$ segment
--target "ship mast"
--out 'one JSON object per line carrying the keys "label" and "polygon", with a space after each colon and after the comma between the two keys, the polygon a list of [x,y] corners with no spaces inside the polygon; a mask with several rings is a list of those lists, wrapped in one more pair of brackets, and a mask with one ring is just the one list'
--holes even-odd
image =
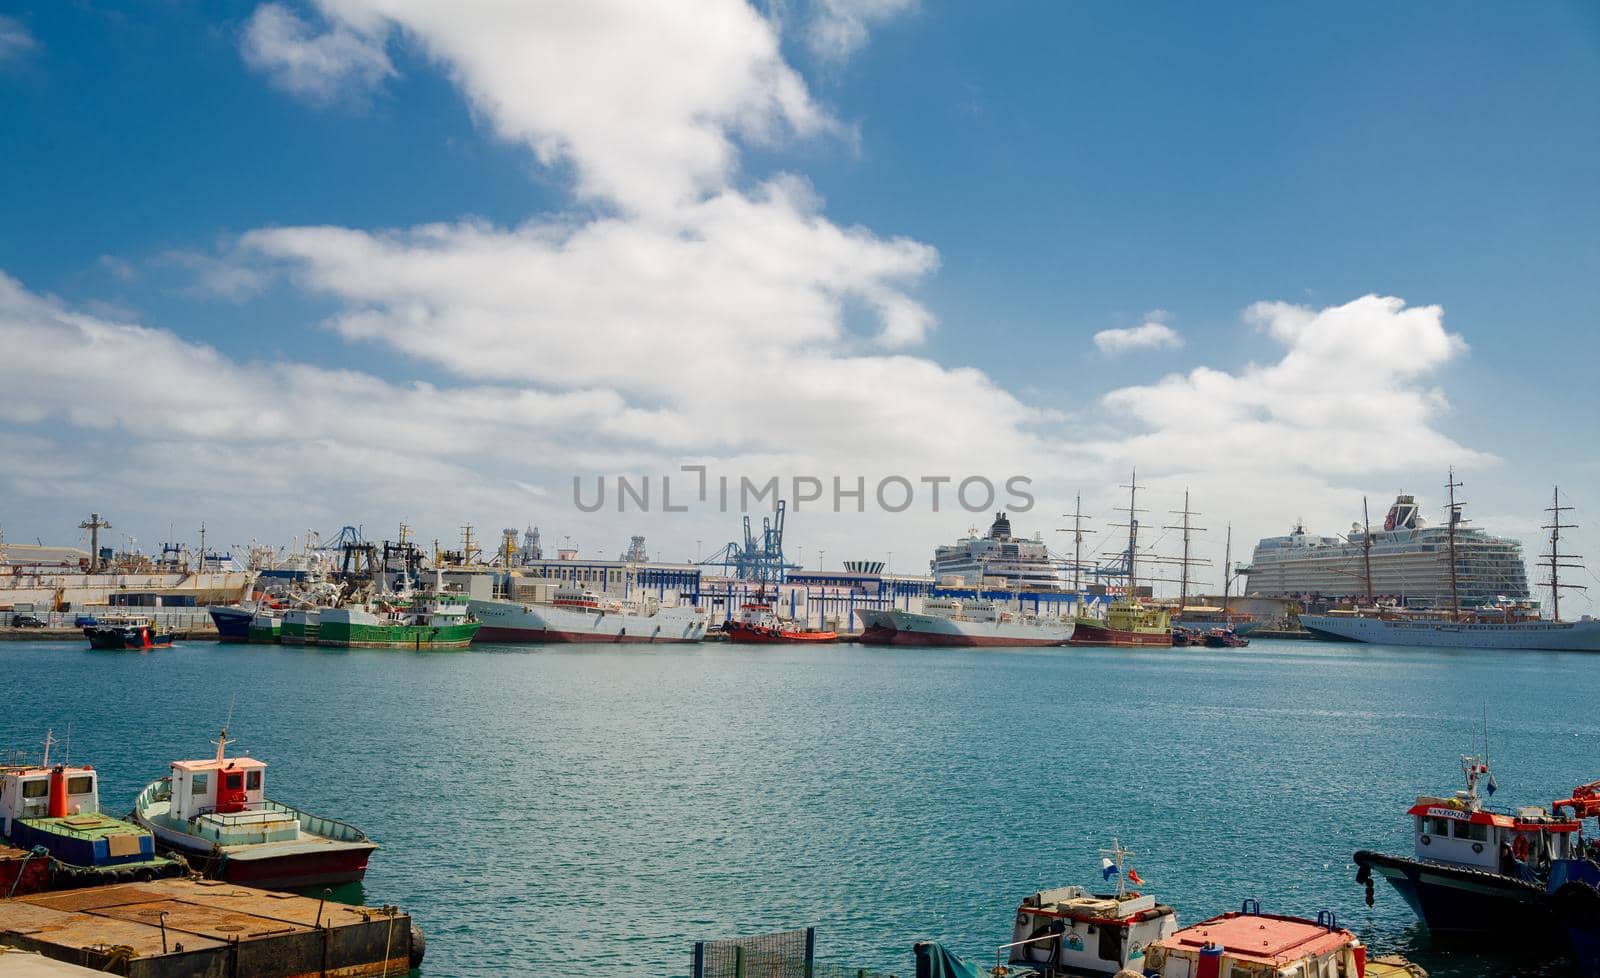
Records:
{"label": "ship mast", "polygon": [[1088,514],[1081,514],[1081,493],[1075,496],[1075,511],[1071,514],[1062,514],[1074,519],[1074,526],[1072,531],[1074,535],[1073,580],[1073,592],[1081,597],[1081,581],[1080,577],[1082,565],[1081,548],[1083,537],[1081,525],[1083,520]]}
{"label": "ship mast", "polygon": [[1179,611],[1187,602],[1187,595],[1189,580],[1189,569],[1191,565],[1198,562],[1191,558],[1191,532],[1197,530],[1204,531],[1204,527],[1192,526],[1191,517],[1201,515],[1190,510],[1190,494],[1186,489],[1183,510],[1171,512],[1182,517],[1182,522],[1176,526],[1167,526],[1162,529],[1182,530],[1182,556],[1180,560],[1180,580]]}
{"label": "ship mast", "polygon": [[1224,575],[1223,584],[1223,600],[1224,622],[1225,627],[1231,625],[1230,600],[1230,589],[1232,572],[1231,551],[1231,522],[1226,526],[1225,545]]}
{"label": "ship mast", "polygon": [[1552,515],[1552,523],[1541,528],[1550,530],[1549,544],[1550,548],[1548,553],[1541,555],[1542,559],[1538,565],[1549,570],[1549,579],[1539,583],[1551,589],[1552,607],[1552,620],[1559,621],[1559,598],[1561,589],[1587,590],[1585,586],[1559,582],[1559,569],[1580,569],[1583,565],[1576,563],[1564,563],[1563,560],[1577,561],[1581,555],[1559,553],[1560,530],[1577,528],[1575,524],[1563,524],[1561,512],[1570,511],[1573,507],[1560,505],[1559,487],[1554,488],[1552,506],[1545,510]]}
{"label": "ship mast", "polygon": [[1363,522],[1364,538],[1363,542],[1364,572],[1368,608],[1375,608],[1375,602],[1371,564],[1371,555],[1372,539],[1367,497],[1363,496]]}
{"label": "ship mast", "polygon": [[1463,485],[1454,478],[1453,466],[1449,470],[1447,485],[1448,497],[1448,548],[1450,564],[1450,580],[1452,611],[1452,621],[1460,619],[1460,604],[1458,580],[1456,537],[1456,526],[1460,519],[1459,503],[1455,499],[1455,490]]}
{"label": "ship mast", "polygon": [[1128,513],[1128,524],[1111,524],[1115,526],[1125,526],[1129,529],[1128,544],[1128,558],[1126,596],[1130,602],[1136,601],[1136,557],[1138,522],[1137,513],[1143,512],[1136,507],[1137,481],[1135,468],[1131,473],[1130,484],[1119,486],[1129,490],[1130,496],[1129,506],[1125,508],[1117,507],[1117,509]]}

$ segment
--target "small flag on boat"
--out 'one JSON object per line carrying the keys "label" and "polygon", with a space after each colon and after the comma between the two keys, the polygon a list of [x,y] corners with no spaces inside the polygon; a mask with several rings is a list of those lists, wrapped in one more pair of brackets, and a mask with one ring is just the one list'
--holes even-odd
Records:
{"label": "small flag on boat", "polygon": [[1488,794],[1492,797],[1497,790],[1497,785],[1493,775],[1491,772],[1488,776],[1486,784]]}
{"label": "small flag on boat", "polygon": [[1102,874],[1104,879],[1108,880],[1117,875],[1118,875],[1118,869],[1115,863],[1109,858],[1102,857]]}
{"label": "small flag on boat", "polygon": [[1127,875],[1129,881],[1136,885],[1143,885],[1144,881],[1137,873],[1135,869],[1129,868]]}

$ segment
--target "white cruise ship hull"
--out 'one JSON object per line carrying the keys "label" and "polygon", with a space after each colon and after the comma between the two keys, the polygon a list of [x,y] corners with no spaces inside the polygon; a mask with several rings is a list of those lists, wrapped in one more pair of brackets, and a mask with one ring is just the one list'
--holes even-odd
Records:
{"label": "white cruise ship hull", "polygon": [[1319,637],[1348,641],[1399,646],[1512,649],[1562,651],[1600,651],[1600,620],[1584,620],[1575,622],[1471,623],[1395,620],[1349,616],[1301,615],[1299,620],[1304,627]]}
{"label": "white cruise ship hull", "polygon": [[590,609],[497,600],[474,600],[469,603],[469,612],[483,623],[475,638],[477,643],[610,642],[698,642],[704,639],[707,628],[707,617],[692,606],[662,607],[650,613],[625,609]]}
{"label": "white cruise ship hull", "polygon": [[998,621],[972,621],[893,609],[868,611],[858,609],[857,613],[864,627],[860,640],[865,644],[971,647],[1059,646],[1068,644],[1073,634],[1073,623],[1067,620],[1051,619]]}

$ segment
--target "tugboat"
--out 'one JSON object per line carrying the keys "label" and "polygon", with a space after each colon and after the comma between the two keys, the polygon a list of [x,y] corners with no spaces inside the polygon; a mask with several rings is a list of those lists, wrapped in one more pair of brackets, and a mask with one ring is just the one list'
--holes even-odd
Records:
{"label": "tugboat", "polygon": [[247,756],[226,757],[227,728],[219,736],[215,758],[172,762],[170,776],[150,783],[138,794],[132,818],[155,835],[161,846],[184,855],[220,880],[272,889],[285,889],[337,885],[361,880],[376,844],[358,829],[338,821],[312,815],[267,799],[264,792],[265,763]]}
{"label": "tugboat", "polygon": [[92,650],[145,650],[171,647],[174,641],[172,634],[160,634],[153,618],[107,618],[83,629]]}
{"label": "tugboat", "polygon": [[14,893],[150,879],[177,873],[179,866],[172,860],[157,856],[153,835],[135,825],[100,813],[97,772],[91,766],[51,765],[49,752],[55,740],[47,733],[43,758],[39,764],[13,763],[0,766],[0,835],[22,849],[48,855],[48,872],[28,873],[24,864],[9,881]]}
{"label": "tugboat", "polygon": [[1114,840],[1112,849],[1102,851],[1102,875],[1106,881],[1116,878],[1117,888],[1112,894],[1092,894],[1078,885],[1042,891],[1025,898],[1017,910],[1012,942],[998,949],[1009,954],[1008,964],[1028,966],[1045,978],[1091,975],[1111,975],[1123,969],[1139,970],[1145,966],[1146,949],[1179,930],[1175,911],[1152,896],[1127,888],[1127,881],[1141,886],[1143,882],[1126,860],[1132,855]]}
{"label": "tugboat", "polygon": [[1538,947],[1559,936],[1545,889],[1552,863],[1571,858],[1580,823],[1533,806],[1520,808],[1515,814],[1485,809],[1477,791],[1482,781],[1492,795],[1495,785],[1485,760],[1477,756],[1463,756],[1462,769],[1468,787],[1448,797],[1419,796],[1407,813],[1414,821],[1415,854],[1409,858],[1361,850],[1353,855],[1358,867],[1357,881],[1367,886],[1367,901],[1373,902],[1373,874],[1385,877],[1429,929],[1439,935],[1511,934]]}
{"label": "tugboat", "polygon": [[1218,627],[1208,630],[1203,637],[1203,644],[1209,648],[1241,648],[1249,646],[1249,641],[1231,628]]}
{"label": "tugboat", "polygon": [[757,600],[744,603],[740,608],[740,618],[727,620],[719,627],[729,642],[745,644],[787,644],[830,643],[838,641],[834,630],[809,630],[779,618],[770,603]]}
{"label": "tugboat", "polygon": [[[1554,915],[1567,932],[1571,956],[1581,978],[1600,978],[1600,840],[1586,842],[1580,837],[1569,847],[1568,858],[1552,860],[1547,887]],[[1581,824],[1585,818],[1600,818],[1600,780],[1574,788],[1571,797],[1553,802],[1552,811],[1558,815],[1566,811]]]}

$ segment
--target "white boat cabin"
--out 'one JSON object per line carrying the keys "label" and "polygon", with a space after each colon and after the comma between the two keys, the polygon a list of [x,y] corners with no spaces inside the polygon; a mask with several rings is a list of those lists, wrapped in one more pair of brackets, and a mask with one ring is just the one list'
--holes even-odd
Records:
{"label": "white boat cabin", "polygon": [[225,755],[227,736],[224,730],[219,740],[217,755],[212,759],[175,761],[171,764],[170,819],[185,825],[190,834],[223,846],[270,842],[293,841],[299,838],[300,822],[297,814],[268,803],[265,794],[265,763],[247,756],[229,757]]}
{"label": "white boat cabin", "polygon": [[14,821],[26,818],[62,818],[78,815],[98,814],[98,777],[93,768],[59,765],[54,767],[18,765],[0,768],[0,834],[11,836]]}
{"label": "white boat cabin", "polygon": [[1531,806],[1518,809],[1515,814],[1484,809],[1477,789],[1481,780],[1492,784],[1486,763],[1476,757],[1461,758],[1468,787],[1448,797],[1421,795],[1407,812],[1414,818],[1415,859],[1483,870],[1504,875],[1523,875],[1524,868],[1536,874],[1556,859],[1568,858],[1579,829],[1578,821],[1554,816],[1543,808]]}
{"label": "white boat cabin", "polygon": [[1046,975],[1097,973],[1111,975],[1126,968],[1140,969],[1147,947],[1176,931],[1177,921],[1173,908],[1158,903],[1154,896],[1128,892],[1121,895],[1094,895],[1077,885],[1038,892],[1024,899],[1018,909],[1009,959],[1010,964],[1030,966]]}

